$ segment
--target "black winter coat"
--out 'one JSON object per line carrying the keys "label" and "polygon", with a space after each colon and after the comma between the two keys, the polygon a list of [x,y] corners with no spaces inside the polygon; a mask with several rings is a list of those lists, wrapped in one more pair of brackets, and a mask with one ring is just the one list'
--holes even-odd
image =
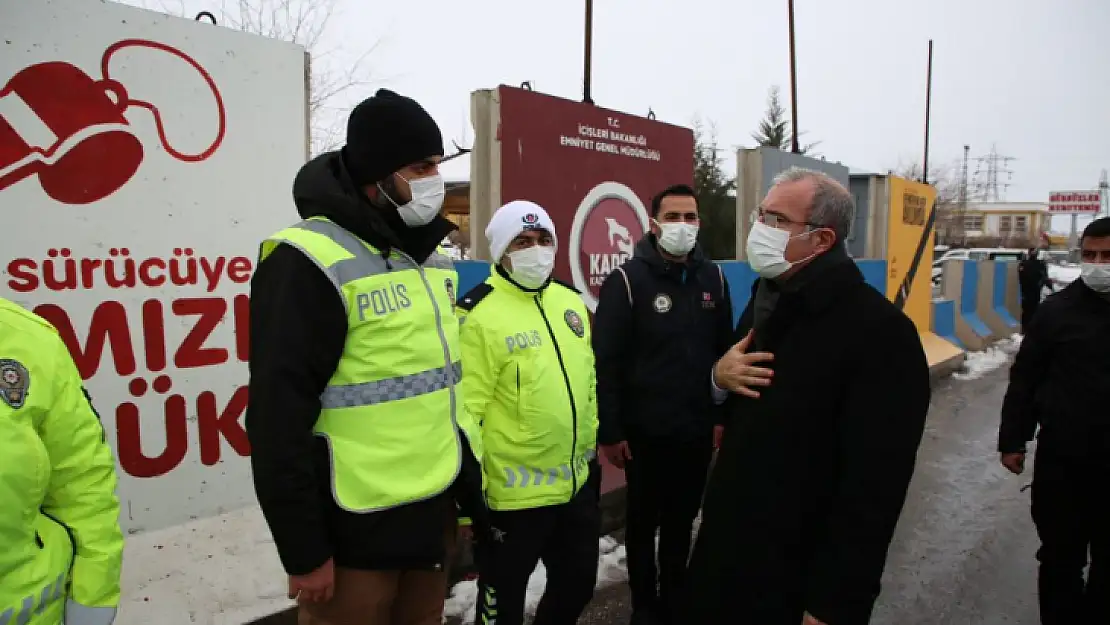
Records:
{"label": "black winter coat", "polygon": [[[442,569],[446,566],[448,533],[453,531],[457,503],[480,529],[489,524],[481,495],[481,480],[479,464],[464,444],[463,470],[450,493],[383,512],[360,514],[339,509],[332,496],[329,457],[326,442],[312,432],[321,410],[320,398],[342,355],[348,331],[345,307],[328,277],[302,252],[281,244],[259,265],[252,280],[250,315],[251,347],[249,393],[246,427],[252,450],[251,462],[256,493],[285,570],[292,575],[307,574],[332,557],[337,566],[374,570]],[[302,167],[293,185],[293,195],[301,217],[324,216],[380,250],[399,249],[422,263],[455,226],[442,217],[421,228],[407,228],[395,211],[387,212],[372,207],[351,181],[339,152],[322,154]]]}
{"label": "black winter coat", "polygon": [[709,435],[721,411],[712,403],[711,374],[714,363],[732,344],[732,310],[728,287],[720,268],[695,247],[686,264],[669,262],[657,250],[654,236],[648,233],[636,247],[634,257],[608,276],[601,288],[594,322],[593,343],[596,360],[600,444],[611,444],[637,437],[669,437],[690,440]]}
{"label": "black winter coat", "polygon": [[[798,625],[806,611],[829,625],[867,625],[879,591],[886,555],[910,482],[930,400],[930,382],[926,357],[913,323],[864,280],[857,267],[847,258],[828,267],[795,292],[783,292],[764,329],[763,346],[774,354],[774,381],[757,400],[733,394],[727,402],[731,415],[705,497],[702,523],[690,564],[689,625]],[[752,325],[753,311],[749,305],[739,321],[735,337],[743,337]]]}
{"label": "black winter coat", "polygon": [[1003,405],[999,441],[999,452],[1023,452],[1039,424],[1038,451],[1046,451],[1054,455],[1086,460],[1104,459],[1110,452],[1110,412],[1105,401],[1110,388],[1110,301],[1089,288],[1081,279],[1044,300],[1028,329],[1010,371],[1010,382]]}

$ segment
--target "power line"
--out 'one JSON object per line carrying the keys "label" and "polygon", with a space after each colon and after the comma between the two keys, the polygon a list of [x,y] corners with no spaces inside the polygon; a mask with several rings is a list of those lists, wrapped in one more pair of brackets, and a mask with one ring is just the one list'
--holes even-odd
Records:
{"label": "power line", "polygon": [[1007,166],[1017,158],[998,154],[996,146],[992,145],[990,152],[982,156],[974,157],[975,167],[969,186],[968,195],[979,201],[988,202],[996,202],[1005,200],[1006,191],[1012,184],[1013,171]]}

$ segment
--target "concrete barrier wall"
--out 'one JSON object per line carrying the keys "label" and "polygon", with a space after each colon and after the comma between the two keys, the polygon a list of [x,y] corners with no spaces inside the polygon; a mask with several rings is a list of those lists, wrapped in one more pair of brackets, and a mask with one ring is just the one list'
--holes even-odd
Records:
{"label": "concrete barrier wall", "polygon": [[1018,279],[1018,263],[1006,263],[1006,278],[1005,282],[1006,286],[1005,303],[1006,308],[1012,317],[1016,320],[1020,320],[1021,316],[1021,304],[1020,287]]}
{"label": "concrete barrier wall", "polygon": [[[942,277],[942,292],[943,298],[954,302],[955,312],[955,335],[965,349],[976,351],[982,349],[987,343],[990,332],[979,318],[975,311],[977,276],[972,268],[973,261],[950,260],[945,262]],[[971,277],[970,283],[965,285],[969,273]]]}
{"label": "concrete barrier wall", "polygon": [[934,334],[958,347],[963,347],[962,343],[956,335],[956,301],[949,299],[938,299],[933,301],[933,322],[932,327]]}
{"label": "concrete barrier wall", "polygon": [[976,262],[977,287],[975,296],[976,312],[990,331],[990,341],[994,341],[1012,334],[1014,329],[1007,320],[1013,321],[1008,312],[1003,310],[1004,319],[999,313],[995,306],[995,299],[996,291],[1000,288],[1004,296],[1006,283],[996,284],[996,269],[1002,269],[1004,278],[1005,265],[994,261]]}
{"label": "concrete barrier wall", "polygon": [[1019,330],[1018,315],[1012,314],[1008,307],[1009,276],[1011,272],[1016,276],[1017,262],[991,261],[985,264],[990,266],[989,270],[992,274],[991,299],[990,303],[993,314],[1001,324],[1004,336],[1011,335]]}

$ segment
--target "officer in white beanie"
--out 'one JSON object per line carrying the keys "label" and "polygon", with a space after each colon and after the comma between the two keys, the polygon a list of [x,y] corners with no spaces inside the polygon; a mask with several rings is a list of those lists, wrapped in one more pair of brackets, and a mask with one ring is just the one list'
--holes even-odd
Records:
{"label": "officer in white beanie", "polygon": [[482,553],[476,623],[522,624],[528,579],[540,560],[547,569],[547,585],[535,617],[534,625],[573,625],[591,599],[596,579],[600,525],[600,468],[596,456],[597,410],[594,364],[587,310],[577,289],[551,278],[557,251],[556,229],[545,209],[529,201],[513,201],[496,211],[485,231],[494,263],[489,278],[461,298],[456,309],[462,321],[460,334],[463,371],[460,389],[465,417],[477,424],[481,432],[484,487],[491,514],[491,536],[476,536]]}

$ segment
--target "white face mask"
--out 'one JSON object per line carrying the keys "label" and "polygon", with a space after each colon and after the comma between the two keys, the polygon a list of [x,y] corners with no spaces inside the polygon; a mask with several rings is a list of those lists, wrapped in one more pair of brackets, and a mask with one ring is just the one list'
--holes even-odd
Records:
{"label": "white face mask", "polygon": [[675,256],[685,256],[693,249],[696,243],[699,229],[698,225],[683,223],[656,223],[660,230],[660,234],[657,239],[661,248],[668,253]]}
{"label": "white face mask", "polygon": [[1089,263],[1085,262],[1081,264],[1081,278],[1088,287],[1097,292],[1106,294],[1110,292],[1110,264]]}
{"label": "white face mask", "polygon": [[445,195],[445,186],[441,175],[437,174],[423,178],[408,180],[398,174],[396,175],[408,183],[412,199],[404,205],[398,205],[379,185],[379,189],[394,205],[405,224],[411,227],[427,225],[438,215],[442,207]]}
{"label": "white face mask", "polygon": [[520,285],[528,289],[537,289],[544,285],[552,273],[555,261],[556,250],[554,246],[534,245],[527,248],[508,253],[511,265],[510,276]]}
{"label": "white face mask", "polygon": [[785,260],[785,250],[791,239],[809,235],[814,231],[805,232],[793,237],[786,231],[771,227],[757,220],[751,227],[746,243],[746,250],[749,264],[754,271],[763,278],[772,279],[779,277],[799,262],[803,262],[812,256],[793,263]]}

